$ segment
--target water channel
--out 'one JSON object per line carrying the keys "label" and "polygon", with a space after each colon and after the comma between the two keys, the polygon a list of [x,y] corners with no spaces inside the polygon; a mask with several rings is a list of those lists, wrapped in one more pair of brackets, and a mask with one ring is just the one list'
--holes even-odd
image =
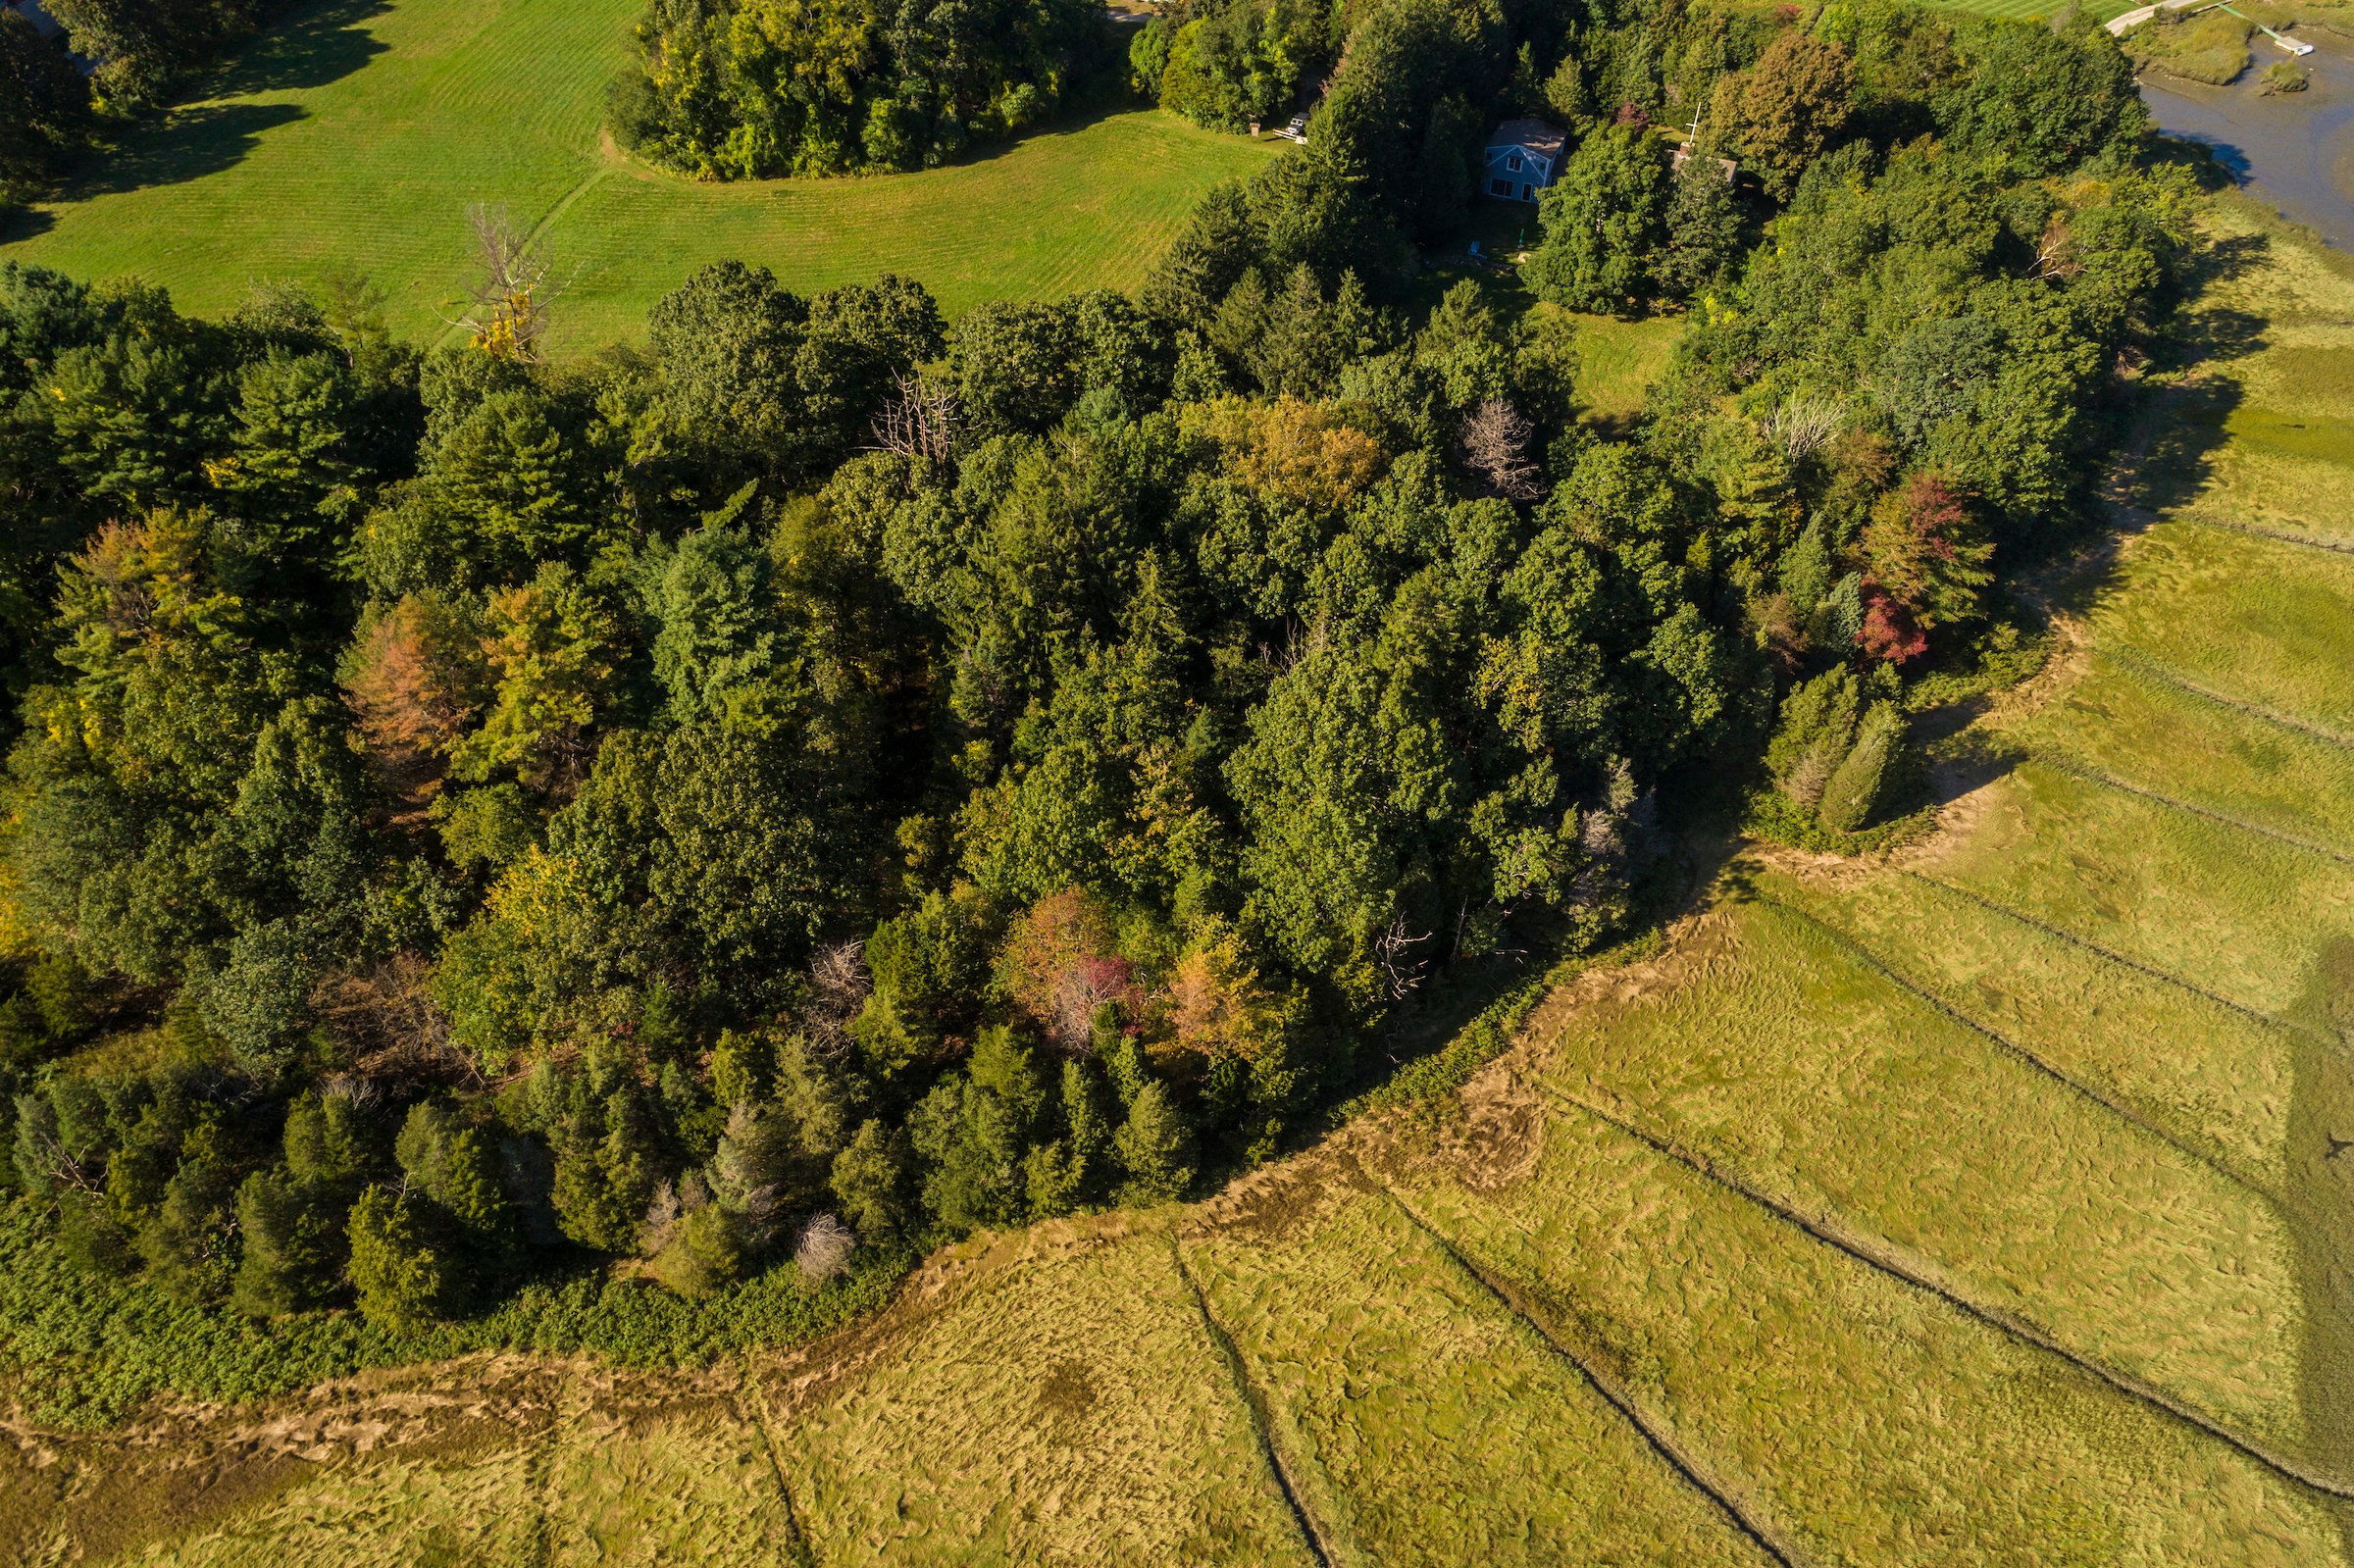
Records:
{"label": "water channel", "polygon": [[2354,251],[2354,39],[2307,26],[2291,34],[2316,48],[2300,62],[2310,73],[2311,86],[2303,92],[2265,94],[2260,90],[2266,66],[2289,57],[2259,32],[2250,44],[2256,62],[2234,84],[2216,88],[2171,77],[2153,69],[2142,76],[2142,95],[2160,126],[2171,134],[2207,144],[2250,191],[2288,218],[2314,229],[2334,246]]}

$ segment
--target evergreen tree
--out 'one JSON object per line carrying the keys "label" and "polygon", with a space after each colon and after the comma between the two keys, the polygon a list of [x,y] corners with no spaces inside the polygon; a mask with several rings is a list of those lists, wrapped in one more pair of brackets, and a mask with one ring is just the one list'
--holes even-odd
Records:
{"label": "evergreen tree", "polygon": [[841,1205],[843,1214],[862,1240],[876,1243],[898,1236],[907,1218],[904,1200],[908,1155],[903,1137],[887,1129],[880,1120],[867,1119],[832,1164],[830,1185]]}
{"label": "evergreen tree", "polygon": [[1782,592],[1788,596],[1793,614],[1804,624],[1815,615],[1831,588],[1832,563],[1820,521],[1811,521],[1782,557],[1778,567],[1778,581]]}
{"label": "evergreen tree", "polygon": [[1859,726],[1855,745],[1830,776],[1822,793],[1817,815],[1823,826],[1835,833],[1852,833],[1868,825],[1882,801],[1893,763],[1901,746],[1904,721],[1893,703],[1882,701],[1874,704]]}
{"label": "evergreen tree", "polygon": [[208,1121],[191,1130],[181,1143],[176,1165],[149,1219],[139,1228],[135,1244],[152,1280],[172,1294],[189,1302],[213,1301],[228,1291],[237,1266],[234,1221],[235,1176],[219,1126]]}
{"label": "evergreen tree", "polygon": [[1780,720],[1766,750],[1767,769],[1778,784],[1802,809],[1814,811],[1827,784],[1853,747],[1861,705],[1854,673],[1842,666],[1794,688],[1783,701]]}
{"label": "evergreen tree", "polygon": [[395,1141],[395,1157],[407,1181],[408,1194],[432,1202],[467,1248],[476,1270],[498,1268],[514,1243],[514,1223],[497,1161],[486,1135],[445,1102],[427,1100],[412,1107]]}
{"label": "evergreen tree", "polygon": [[1126,1179],[1120,1193],[1123,1202],[1148,1203],[1180,1197],[1194,1182],[1193,1134],[1162,1084],[1156,1080],[1146,1085],[1138,1094],[1113,1140],[1115,1152]]}
{"label": "evergreen tree", "polygon": [[1724,282],[1742,255],[1743,218],[1731,183],[1713,154],[1694,151],[1675,172],[1663,220],[1664,241],[1656,270],[1661,289],[1672,298],[1690,299]]}
{"label": "evergreen tree", "polygon": [[634,1250],[658,1180],[656,1152],[645,1113],[636,1094],[624,1087],[611,1092],[601,1104],[589,1099],[568,1118],[556,1136],[552,1200],[563,1235],[583,1244],[612,1254]]}
{"label": "evergreen tree", "polygon": [[410,1199],[382,1187],[372,1187],[362,1193],[349,1215],[347,1277],[356,1290],[360,1311],[374,1324],[396,1333],[415,1332],[443,1316],[454,1280],[447,1259],[429,1242]]}
{"label": "evergreen tree", "polygon": [[345,1207],[329,1191],[302,1186],[281,1171],[252,1173],[237,1190],[236,1217],[241,1252],[230,1300],[239,1311],[255,1317],[281,1316],[325,1304],[343,1277],[348,1245]]}

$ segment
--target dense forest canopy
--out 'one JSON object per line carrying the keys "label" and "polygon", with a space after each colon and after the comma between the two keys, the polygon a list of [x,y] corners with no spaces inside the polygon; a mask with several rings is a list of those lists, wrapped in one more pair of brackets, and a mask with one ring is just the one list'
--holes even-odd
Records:
{"label": "dense forest canopy", "polygon": [[[2104,34],[1864,6],[1769,18],[1686,7],[1531,17],[1394,0],[1359,20],[1308,146],[1205,201],[1144,293],[987,305],[949,327],[920,284],[893,277],[801,298],[757,266],[707,267],[658,304],[644,348],[535,365],[510,331],[423,352],[391,338],[364,282],[311,296],[268,286],[227,321],[188,320],[152,288],[0,268],[0,628],[14,707],[1,1044],[18,1187],[77,1262],[264,1318],[350,1301],[387,1325],[478,1309],[537,1273],[615,1257],[691,1295],[792,1254],[818,1281],[847,1257],[1104,1203],[1158,1200],[1274,1150],[1357,1075],[1380,1021],[1434,974],[1506,948],[1575,952],[1614,930],[1685,797],[1759,775],[1809,832],[1850,833],[1890,809],[1911,673],[1967,645],[2003,564],[2046,551],[2088,517],[2104,403],[2164,307],[2188,237],[2186,184],[2140,160],[2141,111]],[[1410,309],[1403,262],[1464,202],[1473,128],[1526,88],[1584,106],[1526,278],[1539,304],[1467,282]],[[1692,302],[1678,358],[1640,421],[1605,428],[1576,418],[1574,306],[1638,312]],[[1642,119],[1668,92],[1712,106],[1702,157],[1682,166]]]}
{"label": "dense forest canopy", "polygon": [[640,57],[614,85],[611,121],[618,141],[653,160],[703,177],[736,178],[915,169],[1034,126],[1064,107],[1094,79],[1108,78],[1108,24],[1094,0],[867,0],[815,6],[793,0],[658,0],[637,33]]}

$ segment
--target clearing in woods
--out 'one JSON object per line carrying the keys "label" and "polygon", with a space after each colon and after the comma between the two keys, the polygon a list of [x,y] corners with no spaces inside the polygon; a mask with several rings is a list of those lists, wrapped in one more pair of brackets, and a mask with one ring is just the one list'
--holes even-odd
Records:
{"label": "clearing in woods", "polygon": [[2354,1257],[2354,269],[2229,208],[2215,221],[2183,363],[2157,381],[2117,546],[2058,587],[2066,653],[2033,694],[1999,700],[1964,737],[1998,775],[1956,802],[1935,838],[1873,863],[1762,852],[1739,857],[1656,961],[1589,974],[1541,1007],[1518,1045],[1434,1120],[1361,1124],[1201,1205],[979,1238],[927,1264],[880,1320],[793,1354],[662,1379],[505,1358],[379,1375],[262,1409],[163,1415],[124,1436],[15,1434],[0,1455],[0,1555],[12,1561],[306,1565],[484,1561],[1387,1564],[2186,1564],[2256,1568],[2354,1562],[2354,1328],[2343,1309]]}
{"label": "clearing in woods", "polygon": [[357,266],[389,291],[395,329],[426,337],[464,295],[471,265],[468,205],[504,205],[519,228],[540,226],[558,277],[570,282],[556,310],[559,347],[579,352],[642,333],[647,308],[700,264],[735,258],[768,265],[786,285],[803,293],[895,271],[924,281],[951,316],[983,300],[1136,287],[1208,186],[1260,166],[1275,144],[1203,130],[1158,110],[1118,113],[1050,127],[954,166],[903,176],[708,184],[673,177],[599,145],[605,89],[623,60],[644,0],[321,0],[248,45],[202,96],[133,132],[124,153],[95,161],[79,185],[0,232],[0,256],[93,279],[133,273],[168,287],[182,310],[214,316],[234,307],[261,278],[315,284],[335,266]]}

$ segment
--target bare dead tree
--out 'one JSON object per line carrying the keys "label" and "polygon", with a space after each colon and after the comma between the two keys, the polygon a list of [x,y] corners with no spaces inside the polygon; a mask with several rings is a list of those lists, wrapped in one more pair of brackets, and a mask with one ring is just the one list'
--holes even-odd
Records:
{"label": "bare dead tree", "polygon": [[1530,424],[1505,397],[1493,396],[1481,402],[1466,421],[1458,440],[1462,465],[1494,494],[1516,502],[1532,499],[1538,492],[1536,465],[1527,458],[1527,446],[1533,432]]}
{"label": "bare dead tree", "polygon": [[790,1156],[784,1149],[789,1136],[778,1113],[756,1111],[748,1102],[735,1104],[712,1162],[713,1198],[736,1216],[748,1244],[764,1247],[773,1237],[781,1217],[783,1188],[774,1176]]}
{"label": "bare dead tree", "polygon": [[945,464],[952,454],[960,415],[952,390],[936,380],[918,374],[898,376],[896,393],[877,415],[872,425],[873,448],[935,464]]}
{"label": "bare dead tree", "polygon": [[402,953],[363,968],[332,971],[315,986],[309,1000],[322,1027],[347,1068],[329,1082],[331,1091],[369,1105],[384,1089],[481,1082],[480,1067],[471,1055],[450,1042],[448,1015],[432,993],[430,965],[413,953]]}
{"label": "bare dead tree", "polygon": [[685,1211],[680,1195],[669,1179],[664,1178],[656,1184],[647,1211],[641,1222],[639,1239],[640,1251],[649,1256],[660,1253],[673,1239],[677,1226]]}
{"label": "bare dead tree", "polygon": [[1847,417],[1843,406],[1834,399],[1794,395],[1784,399],[1766,420],[1765,434],[1781,446],[1793,460],[1802,459],[1830,442],[1846,425]]}
{"label": "bare dead tree", "polygon": [[1412,949],[1430,938],[1430,934],[1410,935],[1403,913],[1394,917],[1388,928],[1375,944],[1375,959],[1387,979],[1393,999],[1403,999],[1420,985],[1424,962],[1413,954]]}
{"label": "bare dead tree", "polygon": [[801,1232],[794,1252],[795,1266],[805,1282],[813,1286],[824,1284],[842,1274],[855,1245],[855,1238],[847,1227],[833,1213],[820,1213],[810,1220]]}
{"label": "bare dead tree", "polygon": [[505,208],[477,203],[469,207],[466,217],[475,241],[479,273],[471,289],[469,307],[450,324],[466,329],[475,345],[495,356],[537,364],[554,299],[563,291],[548,259],[534,237],[516,228]]}
{"label": "bare dead tree", "polygon": [[2032,276],[2038,279],[2073,278],[2081,273],[2082,265],[2070,228],[2063,217],[2055,215],[2039,237],[2035,269]]}
{"label": "bare dead tree", "polygon": [[809,970],[809,1000],[802,1019],[809,1042],[827,1057],[837,1057],[848,1047],[848,1024],[861,1010],[873,986],[863,958],[863,943],[854,939],[824,946],[812,958]]}

